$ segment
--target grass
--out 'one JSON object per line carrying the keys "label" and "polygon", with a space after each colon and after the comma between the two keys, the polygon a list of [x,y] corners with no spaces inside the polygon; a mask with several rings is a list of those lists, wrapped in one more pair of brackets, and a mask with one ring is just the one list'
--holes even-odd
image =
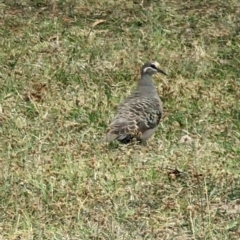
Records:
{"label": "grass", "polygon": [[[0,77],[0,184],[0,239],[176,239],[180,240],[195,239],[238,240],[240,232],[240,79],[239,62],[240,57],[239,4],[237,0],[187,1],[145,1],[143,5],[129,1],[76,1],[72,0],[48,1],[13,0],[1,2],[0,57],[1,70]],[[165,114],[158,131],[145,148],[137,145],[120,146],[115,143],[108,145],[100,145],[96,142],[101,138],[119,103],[135,86],[141,64],[149,60],[157,60],[169,75],[163,81],[159,75],[154,78],[164,105]]]}

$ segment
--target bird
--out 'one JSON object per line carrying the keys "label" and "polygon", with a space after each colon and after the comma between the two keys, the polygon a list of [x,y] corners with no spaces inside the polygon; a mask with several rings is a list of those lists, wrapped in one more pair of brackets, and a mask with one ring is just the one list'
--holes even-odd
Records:
{"label": "bird", "polygon": [[159,63],[155,61],[144,63],[144,65],[141,68],[141,76],[139,80],[135,90],[119,105],[115,116],[109,125],[106,132],[104,139],[105,142],[111,142],[115,140],[121,143],[126,144],[131,143],[134,139],[146,146],[148,140],[156,131],[162,117],[163,112],[163,108],[162,103],[153,82],[152,77],[155,73],[161,73],[167,75],[164,71],[160,69]]}

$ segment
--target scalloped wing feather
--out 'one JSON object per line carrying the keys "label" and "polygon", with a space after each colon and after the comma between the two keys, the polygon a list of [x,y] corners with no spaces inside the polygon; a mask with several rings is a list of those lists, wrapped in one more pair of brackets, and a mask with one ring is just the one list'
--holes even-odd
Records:
{"label": "scalloped wing feather", "polygon": [[[122,103],[119,107],[116,115],[109,127],[107,131],[106,137],[106,141],[110,142],[114,140],[117,140],[121,142],[128,142],[135,138],[141,140],[145,132],[153,128],[149,137],[154,133],[160,121],[162,114],[162,106],[161,102],[159,98],[146,98],[148,97],[136,98],[130,96],[126,101]],[[147,135],[148,139],[148,133]]]}

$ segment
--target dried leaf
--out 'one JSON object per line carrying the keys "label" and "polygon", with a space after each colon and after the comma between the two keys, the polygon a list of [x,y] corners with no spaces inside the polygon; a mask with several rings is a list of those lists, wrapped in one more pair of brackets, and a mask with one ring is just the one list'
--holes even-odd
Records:
{"label": "dried leaf", "polygon": [[104,22],[106,22],[106,20],[102,19],[98,19],[100,20],[96,20],[92,25],[92,27],[94,27]]}
{"label": "dried leaf", "polygon": [[193,143],[193,139],[188,135],[184,135],[184,137],[183,135],[179,141],[179,143],[184,144],[189,144]]}

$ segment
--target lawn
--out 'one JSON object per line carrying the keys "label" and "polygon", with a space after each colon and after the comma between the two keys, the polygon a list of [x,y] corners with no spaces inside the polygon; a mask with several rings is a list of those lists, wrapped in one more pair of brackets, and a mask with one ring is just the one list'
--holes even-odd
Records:
{"label": "lawn", "polygon": [[[42,0],[3,0],[0,4],[0,148],[0,239],[5,240],[55,239],[59,240],[100,239],[135,240],[148,239],[181,240],[240,240],[240,5],[239,0],[183,1],[174,0],[153,1],[99,0]],[[158,130],[146,147],[135,143],[128,145],[99,143],[119,104],[136,86],[140,67],[149,60],[158,61],[168,76],[153,76],[164,107],[164,115]]]}

